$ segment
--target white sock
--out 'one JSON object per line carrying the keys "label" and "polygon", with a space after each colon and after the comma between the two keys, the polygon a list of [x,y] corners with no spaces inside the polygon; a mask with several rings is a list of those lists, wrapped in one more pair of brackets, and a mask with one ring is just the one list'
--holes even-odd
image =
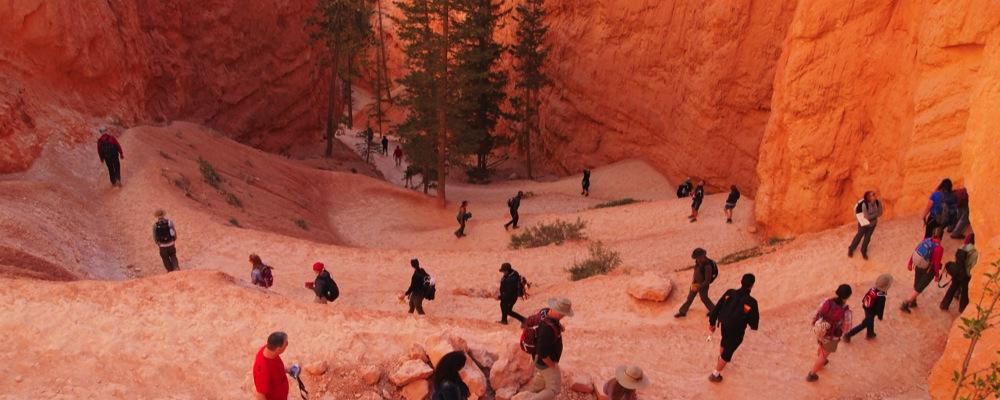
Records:
{"label": "white sock", "polygon": [[716,370],[714,370],[712,374],[712,375],[717,377],[720,376],[720,371]]}

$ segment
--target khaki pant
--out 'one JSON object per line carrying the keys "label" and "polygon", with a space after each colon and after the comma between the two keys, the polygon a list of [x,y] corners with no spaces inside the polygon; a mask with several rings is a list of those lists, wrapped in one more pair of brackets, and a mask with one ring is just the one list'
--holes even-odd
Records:
{"label": "khaki pant", "polygon": [[534,400],[553,400],[561,391],[561,372],[558,366],[545,369],[539,369],[536,365],[535,375],[527,386],[525,391],[518,394],[517,399]]}

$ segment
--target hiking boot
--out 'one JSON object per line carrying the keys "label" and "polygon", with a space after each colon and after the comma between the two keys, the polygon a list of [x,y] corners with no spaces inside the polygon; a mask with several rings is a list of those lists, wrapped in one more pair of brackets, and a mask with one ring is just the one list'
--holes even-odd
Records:
{"label": "hiking boot", "polygon": [[686,313],[679,312],[674,315],[674,318],[681,318],[686,316]]}
{"label": "hiking boot", "polygon": [[697,218],[692,218],[694,219],[690,219],[690,222],[693,223],[697,221]]}
{"label": "hiking boot", "polygon": [[866,253],[862,253],[862,256],[864,260],[868,260],[869,258],[867,254]]}
{"label": "hiking boot", "polygon": [[912,308],[917,308],[918,305],[917,304],[916,300],[914,300],[910,302],[909,307]]}
{"label": "hiking boot", "polygon": [[871,340],[875,339],[877,336],[877,334],[873,333],[869,334],[866,334],[866,339]]}
{"label": "hiking boot", "polygon": [[506,321],[497,321],[498,324],[504,325],[508,325],[508,322]]}
{"label": "hiking boot", "polygon": [[817,375],[813,373],[809,373],[806,378],[806,381],[809,382],[814,382],[818,381],[819,378],[818,375]]}
{"label": "hiking boot", "polygon": [[853,258],[854,249],[853,251],[853,249],[849,249],[847,254],[849,258]]}
{"label": "hiking boot", "polygon": [[[849,344],[850,342],[851,344],[851,336],[849,335],[845,335],[843,339],[845,343]],[[827,361],[829,361],[828,359]]]}
{"label": "hiking boot", "polygon": [[911,313],[910,307],[908,302],[905,302],[901,304],[900,310],[903,312],[907,313]]}
{"label": "hiking boot", "polygon": [[732,219],[727,219],[727,221],[725,221],[729,224],[732,224]]}
{"label": "hiking boot", "polygon": [[717,383],[722,382],[723,378],[721,374],[720,375],[710,374],[710,375],[708,378],[709,381],[715,383]]}

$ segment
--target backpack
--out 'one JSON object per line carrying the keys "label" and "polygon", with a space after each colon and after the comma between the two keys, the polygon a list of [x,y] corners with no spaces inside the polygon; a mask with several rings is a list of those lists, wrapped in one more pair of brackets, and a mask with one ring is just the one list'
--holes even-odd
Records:
{"label": "backpack", "polygon": [[326,281],[327,281],[326,290],[322,293],[322,297],[331,302],[335,301],[339,296],[339,288],[336,283],[332,278],[327,278]]}
{"label": "backpack", "polygon": [[930,237],[920,242],[916,248],[912,257],[911,257],[913,265],[917,268],[922,269],[926,269],[930,265],[930,261],[937,244],[936,245]]}
{"label": "backpack", "polygon": [[259,268],[259,276],[252,282],[256,285],[266,288],[270,288],[273,284],[273,280],[272,267],[265,265],[261,265]]}
{"label": "backpack", "polygon": [[537,331],[540,325],[544,323],[550,327],[554,331],[557,338],[561,337],[561,330],[548,318],[544,316],[547,312],[549,308],[543,308],[537,313],[528,317],[524,320],[522,332],[519,344],[520,348],[525,352],[533,356],[537,354]]}
{"label": "backpack", "polygon": [[747,294],[740,292],[735,292],[744,294],[738,297],[731,294],[727,294],[728,299],[724,307],[720,311],[718,315],[718,320],[728,326],[732,324],[737,324],[745,322],[746,316],[749,312],[749,308],[746,304]]}
{"label": "backpack", "polygon": [[422,293],[423,291],[423,298],[427,300],[434,300],[436,293],[436,283],[434,279],[428,274],[424,279],[423,288]]}
{"label": "backpack", "polygon": [[940,192],[941,196],[939,202],[940,210],[938,214],[933,217],[940,226],[946,226],[950,221],[951,217],[954,212],[952,208],[952,204],[956,203],[955,196],[951,193]]}
{"label": "backpack", "polygon": [[[851,312],[846,304],[842,306],[838,305],[831,299],[827,299],[822,303],[817,311],[817,320],[814,324],[813,329],[819,339],[830,338],[839,338],[843,333],[843,326],[851,324]],[[823,326],[827,327],[826,332],[820,332]]]}
{"label": "backpack", "polygon": [[527,290],[531,285],[529,281],[523,276],[519,275],[518,290],[518,296],[523,299],[527,299],[528,295]]}
{"label": "backpack", "polygon": [[117,157],[117,147],[109,140],[101,138],[98,144],[99,154],[102,158],[107,159],[113,159]]}
{"label": "backpack", "polygon": [[879,295],[878,289],[874,287],[867,292],[862,299],[862,305],[864,309],[869,309],[873,306],[875,301]]}
{"label": "backpack", "polygon": [[169,220],[165,219],[160,219],[155,223],[154,228],[154,234],[157,244],[164,244],[169,243],[175,239],[174,235],[172,234]]}
{"label": "backpack", "polygon": [[708,266],[712,267],[710,269],[711,276],[709,282],[709,283],[713,283],[715,281],[719,274],[719,270],[717,264],[713,260],[709,259],[707,260]]}

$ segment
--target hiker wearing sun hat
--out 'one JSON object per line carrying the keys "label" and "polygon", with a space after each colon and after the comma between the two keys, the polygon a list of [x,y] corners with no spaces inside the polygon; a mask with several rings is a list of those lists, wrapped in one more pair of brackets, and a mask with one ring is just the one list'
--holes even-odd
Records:
{"label": "hiker wearing sun hat", "polygon": [[306,283],[306,288],[312,289],[316,295],[315,302],[323,304],[334,301],[339,297],[339,288],[322,262],[317,262],[313,264],[312,269],[316,276],[315,281]]}
{"label": "hiker wearing sun hat", "polygon": [[610,400],[637,400],[638,398],[636,391],[650,385],[649,378],[645,376],[641,368],[637,366],[625,366],[623,365],[616,368],[615,376],[604,385],[603,392]]}
{"label": "hiker wearing sun hat", "polygon": [[865,316],[864,320],[859,324],[848,332],[844,337],[844,343],[850,343],[853,336],[859,333],[864,329],[867,329],[866,336],[867,339],[873,339],[877,336],[874,331],[874,322],[876,317],[882,321],[886,300],[887,292],[891,285],[893,280],[892,274],[882,274],[877,278],[874,286],[866,293],[862,299],[862,304]]}
{"label": "hiker wearing sun hat", "polygon": [[[525,391],[520,393],[518,399],[543,400],[552,400],[561,392],[561,371],[558,364],[563,350],[563,335],[564,329],[560,322],[565,317],[573,316],[572,302],[566,298],[549,298],[548,303],[548,308],[544,308],[534,315],[526,319],[524,323],[524,331],[533,331],[534,341],[531,352],[534,356],[535,374]],[[526,343],[521,343],[523,349]],[[526,336],[522,331],[522,338]]]}

